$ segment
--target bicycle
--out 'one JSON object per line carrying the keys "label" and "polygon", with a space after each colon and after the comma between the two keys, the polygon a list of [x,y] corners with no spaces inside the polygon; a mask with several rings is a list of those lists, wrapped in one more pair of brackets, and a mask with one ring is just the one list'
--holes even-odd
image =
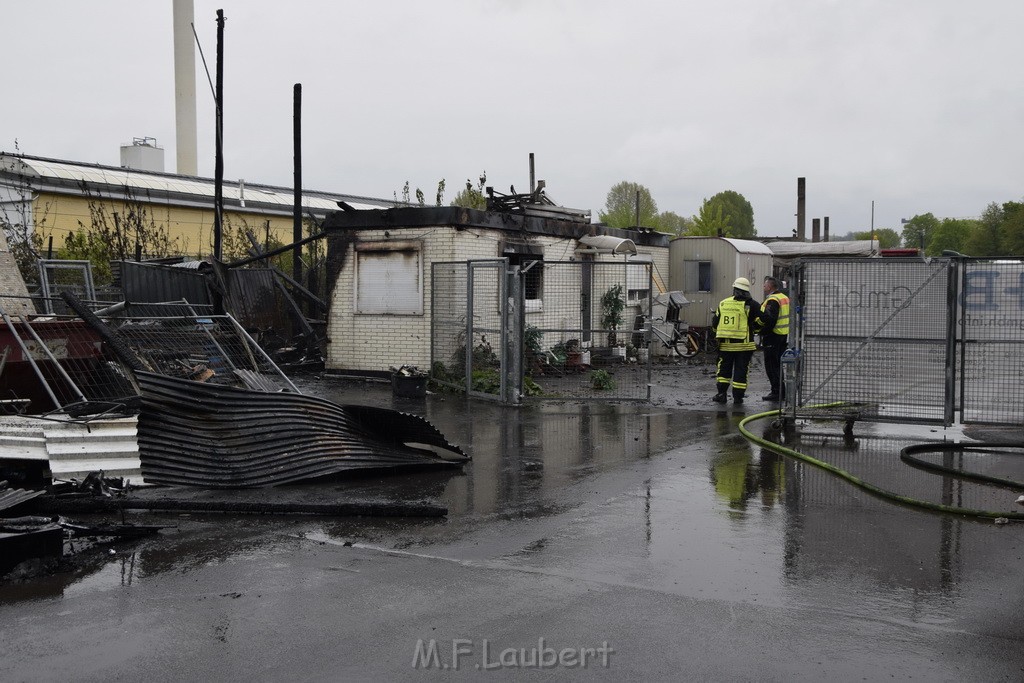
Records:
{"label": "bicycle", "polygon": [[[672,322],[671,334],[667,333],[655,324],[651,324],[649,328],[653,336],[659,339],[663,347],[670,348],[679,356],[685,358],[691,358],[701,351],[702,336],[700,330],[705,330],[710,328],[694,328],[682,321]],[[665,323],[664,318],[655,318],[651,323]],[[703,338],[704,344],[707,344],[706,332]],[[645,318],[645,329],[647,321]]]}

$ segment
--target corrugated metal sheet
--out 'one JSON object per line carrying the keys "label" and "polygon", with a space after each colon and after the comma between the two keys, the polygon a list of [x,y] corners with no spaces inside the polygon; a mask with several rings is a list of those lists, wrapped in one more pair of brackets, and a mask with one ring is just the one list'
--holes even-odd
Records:
{"label": "corrugated metal sheet", "polygon": [[125,261],[121,263],[121,276],[125,300],[133,304],[142,303],[155,303],[184,300],[197,305],[212,305],[212,301],[205,276],[196,270],[192,269]]}
{"label": "corrugated metal sheet", "polygon": [[96,419],[86,424],[17,416],[1,416],[0,421],[0,459],[45,461],[52,479],[84,479],[91,471],[103,470],[109,476],[125,477],[137,482],[141,480],[135,417]]}
{"label": "corrugated metal sheet", "polygon": [[141,478],[137,438],[137,417],[132,417],[92,420],[88,424],[51,422],[44,423],[43,429],[48,456],[50,473],[53,479],[84,479],[90,472],[103,471],[109,477],[125,477],[138,482]]}
{"label": "corrugated metal sheet", "polygon": [[[406,467],[427,468],[456,468],[469,459],[458,447],[449,443],[433,425],[417,416],[386,409],[363,406],[342,406],[317,397],[288,393],[266,393],[188,381],[145,372],[136,373],[143,395],[139,426],[139,444],[143,475],[148,483],[226,488],[270,486],[357,470]],[[452,453],[448,460],[431,451],[436,448]],[[423,444],[421,449],[407,444]]]}
{"label": "corrugated metal sheet", "polygon": [[285,305],[279,300],[280,294],[273,270],[262,268],[238,269],[226,269],[222,271],[227,285],[227,290],[224,300],[225,309],[246,329],[273,329],[283,334],[292,327]]}
{"label": "corrugated metal sheet", "polygon": [[[195,177],[142,171],[131,169],[78,163],[67,161],[11,155],[4,155],[2,168],[8,172],[61,181],[85,182],[109,186],[122,193],[125,188],[148,193],[172,193],[192,196],[195,200],[212,201],[215,193],[214,180]],[[233,209],[243,208],[240,201],[250,204],[275,205],[285,210],[294,204],[293,189],[250,183],[225,181],[223,185],[224,200]],[[302,204],[304,209],[320,214],[338,210],[338,200],[344,201],[356,209],[371,209],[388,208],[394,205],[393,201],[307,190],[303,192]]]}
{"label": "corrugated metal sheet", "polygon": [[7,510],[27,501],[42,495],[45,491],[34,491],[19,489],[5,489],[0,491],[0,510]]}
{"label": "corrugated metal sheet", "polygon": [[858,256],[867,257],[876,255],[879,243],[872,240],[854,240],[852,241],[809,242],[776,241],[768,245],[776,257],[785,258],[810,257],[831,257]]}

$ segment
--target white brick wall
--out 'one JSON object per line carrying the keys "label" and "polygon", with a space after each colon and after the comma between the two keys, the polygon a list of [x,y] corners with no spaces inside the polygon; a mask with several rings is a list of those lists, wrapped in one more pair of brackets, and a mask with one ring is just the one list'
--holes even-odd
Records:
{"label": "white brick wall", "polygon": [[[35,312],[28,298],[29,294],[14,257],[10,250],[4,234],[0,229],[0,306],[9,315],[27,315]],[[20,298],[9,298],[2,295],[9,295]]]}
{"label": "white brick wall", "polygon": [[431,264],[436,261],[498,258],[500,232],[475,229],[458,231],[450,227],[434,227],[421,230],[391,230],[387,237],[384,230],[364,230],[357,233],[358,241],[410,240],[419,238],[423,244],[423,315],[367,315],[355,313],[355,245],[349,245],[344,267],[339,274],[331,299],[328,323],[328,368],[370,371],[384,371],[404,364],[415,365],[425,370],[429,368],[430,354],[430,282]]}
{"label": "white brick wall", "polygon": [[[354,245],[350,244],[331,297],[328,324],[327,368],[337,370],[382,371],[405,364],[414,365],[426,370],[430,363],[431,312],[430,308],[431,264],[436,262],[499,258],[502,241],[515,237],[506,231],[471,228],[463,230],[441,226],[412,230],[390,230],[388,236],[383,229],[357,231],[356,236],[359,241],[421,240],[423,245],[423,313],[419,315],[368,315],[355,313],[355,269],[356,257]],[[544,259],[549,260],[568,260],[573,256],[576,240],[531,234],[530,243],[544,246]],[[569,322],[577,324],[577,320],[567,321],[557,307],[549,307],[551,314],[543,312],[527,314],[527,323],[541,327],[564,327]],[[667,282],[668,248],[649,249],[663,279]],[[545,340],[546,347],[560,340]],[[595,321],[599,320],[599,303]],[[552,280],[552,291],[557,291]],[[545,289],[549,286],[546,278]]]}

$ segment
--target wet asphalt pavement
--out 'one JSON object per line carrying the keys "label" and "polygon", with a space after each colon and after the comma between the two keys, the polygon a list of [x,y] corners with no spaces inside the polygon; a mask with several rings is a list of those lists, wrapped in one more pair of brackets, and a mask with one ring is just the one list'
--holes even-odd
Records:
{"label": "wet asphalt pavement", "polygon": [[[827,473],[751,445],[735,429],[740,417],[765,408],[755,397],[745,408],[709,404],[713,385],[704,367],[688,366],[658,374],[651,404],[549,403],[514,409],[437,393],[422,400],[392,398],[389,385],[327,378],[302,380],[302,389],[339,401],[388,406],[423,415],[474,457],[464,472],[380,476],[243,493],[253,499],[429,501],[449,507],[447,519],[345,518],[131,514],[129,520],[177,525],[152,539],[82,552],[73,570],[0,586],[1,680],[432,680],[447,677],[511,679],[594,678],[605,680],[838,680],[1021,681],[1024,676],[1024,527],[923,512],[876,499]],[[915,434],[864,424],[854,441],[841,439],[841,426],[814,423],[801,437],[802,449],[831,455],[879,476],[901,491],[1006,505],[988,494],[904,473],[893,450]],[[759,421],[752,431],[771,429],[770,421]],[[924,439],[943,435],[924,429]]]}

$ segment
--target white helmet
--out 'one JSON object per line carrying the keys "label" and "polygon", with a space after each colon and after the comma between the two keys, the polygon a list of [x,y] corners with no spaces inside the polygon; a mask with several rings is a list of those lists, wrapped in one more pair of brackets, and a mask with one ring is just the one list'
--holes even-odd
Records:
{"label": "white helmet", "polygon": [[750,283],[748,279],[743,277],[738,277],[733,283],[732,288],[742,290],[748,292],[750,291]]}

